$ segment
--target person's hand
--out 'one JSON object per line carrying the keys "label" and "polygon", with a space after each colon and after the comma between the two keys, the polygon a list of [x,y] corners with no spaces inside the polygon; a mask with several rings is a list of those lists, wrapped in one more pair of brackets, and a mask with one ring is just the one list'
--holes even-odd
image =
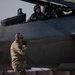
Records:
{"label": "person's hand", "polygon": [[26,44],[25,46],[24,44],[23,47],[26,51],[27,47]]}

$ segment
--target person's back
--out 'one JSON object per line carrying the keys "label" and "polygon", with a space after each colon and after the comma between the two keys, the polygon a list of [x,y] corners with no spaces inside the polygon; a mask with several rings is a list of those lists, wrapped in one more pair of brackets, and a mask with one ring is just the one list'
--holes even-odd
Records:
{"label": "person's back", "polygon": [[35,5],[37,6],[34,6],[34,12],[30,17],[27,22],[40,21],[45,19],[45,15],[41,12],[41,7],[39,5]]}

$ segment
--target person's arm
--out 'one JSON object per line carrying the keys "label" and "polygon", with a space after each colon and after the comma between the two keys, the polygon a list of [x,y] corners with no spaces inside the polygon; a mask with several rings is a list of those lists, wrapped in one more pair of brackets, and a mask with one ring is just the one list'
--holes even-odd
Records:
{"label": "person's arm", "polygon": [[17,44],[16,42],[15,47],[16,52],[22,55],[25,55],[25,48],[21,47],[23,48],[20,48],[18,42]]}

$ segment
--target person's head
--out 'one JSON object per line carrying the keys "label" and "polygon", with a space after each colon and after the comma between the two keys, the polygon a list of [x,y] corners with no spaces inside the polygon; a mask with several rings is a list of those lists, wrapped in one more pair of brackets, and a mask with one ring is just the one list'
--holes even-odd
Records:
{"label": "person's head", "polygon": [[45,5],[43,8],[43,13],[45,14],[50,12],[51,14],[51,5]]}
{"label": "person's head", "polygon": [[22,42],[23,40],[23,35],[21,33],[17,33],[15,36],[15,40],[18,42]]}
{"label": "person's head", "polygon": [[39,5],[35,5],[34,8],[34,12],[36,13],[40,13],[41,11],[41,7]]}

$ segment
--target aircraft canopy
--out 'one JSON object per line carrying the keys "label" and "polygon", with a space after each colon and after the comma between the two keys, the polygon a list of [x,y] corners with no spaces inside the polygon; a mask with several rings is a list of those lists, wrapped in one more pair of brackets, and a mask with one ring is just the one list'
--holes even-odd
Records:
{"label": "aircraft canopy", "polygon": [[75,0],[22,0],[20,1],[24,1],[36,4],[44,5],[48,4],[52,2],[61,4],[71,7],[75,8]]}

